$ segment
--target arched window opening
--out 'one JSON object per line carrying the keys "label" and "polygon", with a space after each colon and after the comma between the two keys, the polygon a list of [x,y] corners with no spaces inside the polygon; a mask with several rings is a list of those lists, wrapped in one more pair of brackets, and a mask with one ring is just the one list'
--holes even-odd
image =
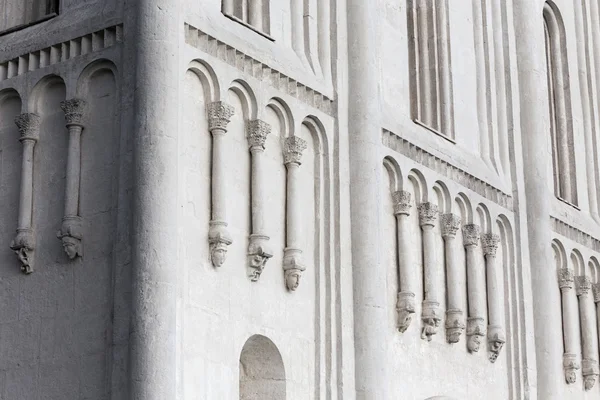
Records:
{"label": "arched window opening", "polygon": [[50,18],[58,13],[58,0],[0,0],[0,34],[10,32],[44,20]]}
{"label": "arched window opening", "polygon": [[222,10],[224,14],[233,19],[248,25],[261,33],[270,34],[270,11],[269,0],[223,0],[222,5]]}
{"label": "arched window opening", "polygon": [[266,337],[261,335],[254,335],[248,339],[243,348],[240,356],[239,365],[239,400],[286,400],[286,390],[285,371],[283,361],[280,353],[274,343]]}
{"label": "arched window opening", "polygon": [[569,90],[569,79],[566,48],[566,43],[563,24],[559,13],[555,6],[546,2],[543,13],[544,20],[548,91],[549,95],[550,131],[552,143],[552,159],[555,196],[567,202],[577,206],[577,198],[571,106]]}

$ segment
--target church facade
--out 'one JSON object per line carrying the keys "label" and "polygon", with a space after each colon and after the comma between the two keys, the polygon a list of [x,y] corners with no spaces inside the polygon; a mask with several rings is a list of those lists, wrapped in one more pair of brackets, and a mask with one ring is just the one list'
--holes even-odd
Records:
{"label": "church facade", "polygon": [[272,400],[329,399],[530,399],[549,400],[600,399],[600,68],[600,6],[596,0],[193,0],[0,0],[0,399]]}

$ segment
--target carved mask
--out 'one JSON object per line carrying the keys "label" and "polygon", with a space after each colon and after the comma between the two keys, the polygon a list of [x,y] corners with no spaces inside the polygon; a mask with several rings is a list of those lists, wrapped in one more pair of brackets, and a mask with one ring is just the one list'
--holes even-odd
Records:
{"label": "carved mask", "polygon": [[595,375],[591,375],[584,377],[584,382],[585,390],[589,390],[594,386],[596,378]]}
{"label": "carved mask", "polygon": [[481,343],[481,339],[480,335],[474,334],[468,337],[468,349],[472,352],[478,352],[480,348]]}
{"label": "carved mask", "polygon": [[291,270],[286,271],[285,276],[286,284],[287,288],[291,291],[295,291],[298,287],[300,282],[301,273],[299,270],[293,269]]}
{"label": "carved mask", "polygon": [[212,251],[211,258],[212,262],[215,267],[221,267],[225,261],[226,259],[226,253],[227,255],[226,249],[223,248],[219,246],[215,246],[213,250]]}
{"label": "carved mask", "polygon": [[566,381],[568,384],[572,384],[576,382],[576,370],[571,368],[570,368],[565,371],[565,377]]}
{"label": "carved mask", "polygon": [[81,240],[67,236],[62,237],[62,242],[63,248],[69,259],[73,259],[77,257],[80,253]]}

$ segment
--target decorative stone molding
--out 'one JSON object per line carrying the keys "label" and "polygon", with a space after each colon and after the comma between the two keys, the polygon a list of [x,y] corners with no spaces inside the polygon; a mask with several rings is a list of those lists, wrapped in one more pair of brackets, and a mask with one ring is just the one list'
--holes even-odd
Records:
{"label": "decorative stone molding", "polygon": [[466,333],[467,337],[467,345],[469,352],[473,353],[479,351],[481,345],[482,339],[486,334],[485,323],[484,318],[480,317],[469,317],[467,320],[467,329]]}
{"label": "decorative stone molding", "polygon": [[478,225],[472,224],[467,224],[463,226],[463,242],[464,246],[478,246],[480,238],[481,229]]}
{"label": "decorative stone molding", "polygon": [[83,247],[82,242],[83,238],[82,225],[82,221],[79,215],[80,184],[81,176],[81,136],[84,126],[87,108],[87,102],[81,99],[74,98],[61,102],[61,108],[64,112],[66,125],[69,133],[69,145],[68,149],[65,191],[65,201],[63,222],[61,229],[57,233],[57,237],[61,239],[64,250],[67,255],[71,260],[83,255]]}
{"label": "decorative stone molding", "polygon": [[584,358],[582,361],[582,373],[584,380],[584,387],[586,391],[590,390],[594,386],[599,375],[599,370],[598,361],[594,359],[588,359]]}
{"label": "decorative stone molding", "polygon": [[225,173],[226,165],[225,156],[224,137],[227,131],[227,126],[235,112],[234,107],[222,101],[208,103],[207,110],[208,126],[212,139],[211,190],[211,220],[209,223],[209,231],[208,235],[210,258],[212,265],[217,268],[222,266],[226,260],[229,245],[233,243],[231,236],[227,228],[226,215],[226,190]]}
{"label": "decorative stone molding", "polygon": [[394,215],[402,214],[407,216],[410,214],[410,210],[412,206],[411,201],[411,193],[407,191],[401,191],[396,191],[392,193],[392,198],[394,213]]}
{"label": "decorative stone molding", "polygon": [[399,292],[397,295],[397,299],[396,308],[398,315],[398,330],[403,334],[408,328],[412,320],[412,316],[415,312],[415,293],[409,292]]}
{"label": "decorative stone molding", "polygon": [[266,139],[271,130],[271,126],[267,123],[261,120],[247,121],[247,136],[251,158],[251,210],[252,232],[249,238],[248,259],[248,274],[252,282],[258,281],[267,261],[272,257],[273,253],[268,246],[269,237],[264,233],[264,213],[265,201],[267,194],[265,184],[266,173],[263,163]]}
{"label": "decorative stone molding", "polygon": [[431,341],[433,335],[437,334],[437,330],[439,326],[441,320],[441,316],[439,314],[439,308],[440,304],[436,301],[424,300],[423,302],[422,319],[423,325],[421,335],[421,339]]}
{"label": "decorative stone molding", "polygon": [[578,362],[578,358],[576,354],[572,353],[563,353],[563,367],[565,376],[565,380],[567,384],[572,384],[576,382],[577,372],[575,372],[581,368]]}
{"label": "decorative stone molding", "polygon": [[464,320],[463,311],[459,309],[448,309],[446,312],[446,320],[445,324],[446,332],[446,338],[447,342],[451,344],[458,343],[461,335],[465,329],[465,325]]}
{"label": "decorative stone molding", "polygon": [[497,360],[502,348],[506,341],[504,330],[502,326],[494,325],[490,325],[488,328],[488,338],[489,356],[489,360],[493,363]]}
{"label": "decorative stone molding", "polygon": [[24,113],[15,118],[15,122],[20,132],[20,141],[23,147],[20,196],[17,235],[11,243],[10,247],[16,254],[21,264],[21,271],[26,274],[33,272],[35,244],[35,233],[32,226],[34,183],[33,174],[33,169],[35,164],[34,155],[34,148],[39,136],[39,132],[41,119],[37,114],[31,113]]}
{"label": "decorative stone molding", "polygon": [[575,284],[576,292],[577,296],[584,296],[588,294],[591,288],[591,283],[590,279],[586,276],[576,276],[575,279]]}
{"label": "decorative stone molding", "polygon": [[593,250],[596,252],[600,252],[600,240],[592,235],[572,226],[565,222],[554,217],[551,217],[552,230],[557,233],[572,240],[577,243],[581,244],[583,246]]}
{"label": "decorative stone molding", "polygon": [[455,238],[458,230],[460,228],[461,220],[460,216],[452,213],[442,214],[440,220],[442,236],[444,238]]}
{"label": "decorative stone molding", "polygon": [[295,291],[299,285],[302,272],[306,269],[301,259],[302,251],[300,248],[300,240],[302,233],[301,225],[302,221],[301,208],[300,185],[298,171],[301,164],[301,159],[302,153],[307,147],[306,141],[295,136],[285,138],[284,143],[284,162],[287,171],[286,198],[286,247],[284,251],[283,263],[284,275],[287,289],[291,291]]}
{"label": "decorative stone molding", "polygon": [[437,218],[438,212],[438,206],[430,202],[421,203],[418,207],[420,226],[426,226],[428,225],[433,226]]}
{"label": "decorative stone molding", "polygon": [[574,280],[574,275],[573,273],[570,269],[566,268],[562,268],[558,270],[558,275],[559,287],[561,290],[566,289],[571,289],[573,288]]}

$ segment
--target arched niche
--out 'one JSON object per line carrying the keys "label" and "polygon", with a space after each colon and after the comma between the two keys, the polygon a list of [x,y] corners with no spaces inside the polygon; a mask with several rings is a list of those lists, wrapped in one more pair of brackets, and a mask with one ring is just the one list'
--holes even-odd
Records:
{"label": "arched niche", "polygon": [[239,400],[286,400],[286,388],[285,371],[283,361],[280,352],[272,341],[266,337],[261,335],[254,335],[246,341],[241,352],[239,362]]}

